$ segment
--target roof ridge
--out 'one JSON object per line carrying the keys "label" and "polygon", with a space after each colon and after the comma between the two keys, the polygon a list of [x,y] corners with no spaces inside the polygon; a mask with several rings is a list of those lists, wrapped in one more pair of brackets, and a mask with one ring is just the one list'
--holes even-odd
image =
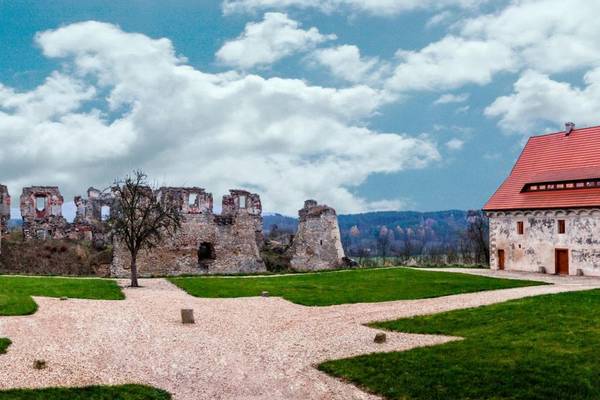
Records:
{"label": "roof ridge", "polygon": [[[562,130],[563,131],[560,131],[535,135],[530,136],[529,138],[532,139],[550,136],[555,135],[564,135],[566,131]],[[597,126],[592,126],[579,128],[575,128],[571,133],[571,134],[577,132],[594,129],[600,129],[600,125],[595,125]]]}

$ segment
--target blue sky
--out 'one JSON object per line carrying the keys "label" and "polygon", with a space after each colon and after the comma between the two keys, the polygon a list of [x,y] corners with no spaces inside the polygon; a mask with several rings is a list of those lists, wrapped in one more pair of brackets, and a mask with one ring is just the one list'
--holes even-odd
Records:
{"label": "blue sky", "polygon": [[418,1],[410,0],[312,0],[140,1],[0,1],[0,141],[0,182],[8,184],[15,200],[23,185],[59,184],[67,201],[91,185],[102,187],[133,168],[143,167],[160,183],[204,186],[219,198],[229,187],[247,187],[262,194],[265,210],[293,214],[307,197],[313,197],[345,212],[385,209],[431,210],[480,208],[509,172],[527,136],[559,129],[569,119],[581,127],[597,124],[600,99],[600,47],[594,19],[600,5],[585,0],[568,8],[568,22],[563,2],[556,0],[497,1],[473,0]]}

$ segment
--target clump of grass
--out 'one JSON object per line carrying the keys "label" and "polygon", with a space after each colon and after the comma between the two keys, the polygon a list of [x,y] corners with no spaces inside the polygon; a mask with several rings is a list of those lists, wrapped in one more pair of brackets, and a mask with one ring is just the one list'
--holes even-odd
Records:
{"label": "clump of grass", "polygon": [[12,343],[9,339],[5,338],[0,338],[0,354],[5,354],[8,348]]}

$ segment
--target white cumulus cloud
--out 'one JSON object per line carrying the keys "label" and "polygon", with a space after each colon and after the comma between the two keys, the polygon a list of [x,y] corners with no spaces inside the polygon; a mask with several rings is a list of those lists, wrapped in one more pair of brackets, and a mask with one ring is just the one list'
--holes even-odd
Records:
{"label": "white cumulus cloud", "polygon": [[285,57],[297,52],[310,50],[320,43],[337,38],[334,34],[326,35],[321,34],[317,28],[313,27],[307,30],[303,30],[298,22],[291,19],[285,14],[272,12],[264,14],[264,19],[260,22],[252,22],[247,24],[244,31],[238,38],[227,42],[216,52],[217,59],[226,65],[247,69],[258,66],[271,64]]}
{"label": "white cumulus cloud", "polygon": [[67,197],[83,191],[90,185],[105,185],[133,168],[142,168],[162,184],[204,186],[218,196],[230,188],[243,187],[260,193],[267,210],[295,213],[305,198],[316,198],[345,212],[353,212],[393,203],[387,199],[366,200],[355,193],[370,174],[399,172],[405,169],[425,167],[440,158],[436,145],[427,138],[389,132],[382,133],[366,128],[366,122],[386,100],[380,91],[361,85],[341,89],[313,86],[299,80],[276,78],[266,79],[254,74],[242,75],[231,71],[220,74],[205,73],[187,64],[176,53],[169,39],[154,39],[141,34],[128,33],[111,24],[88,21],[40,33],[36,40],[45,55],[59,60],[61,67],[37,88],[23,93],[0,85],[0,168],[13,193],[22,186],[37,184],[59,184]]}
{"label": "white cumulus cloud", "polygon": [[238,12],[250,12],[268,9],[275,9],[279,10],[291,8],[308,9],[315,9],[325,13],[330,13],[342,11],[359,12],[364,12],[375,15],[382,16],[398,15],[405,12],[422,9],[429,10],[437,10],[450,7],[459,8],[471,8],[486,2],[486,0],[224,0],[222,6],[224,13],[227,14]]}
{"label": "white cumulus cloud", "polygon": [[352,45],[343,45],[335,47],[315,50],[310,58],[317,63],[327,68],[335,77],[354,83],[377,83],[385,73],[388,68],[387,64],[383,63],[376,57],[370,58],[366,58],[361,56],[359,47]]}
{"label": "white cumulus cloud", "polygon": [[469,95],[468,93],[457,94],[453,94],[449,93],[447,94],[442,95],[433,103],[436,104],[445,104],[458,103],[462,103],[468,100],[470,96]]}

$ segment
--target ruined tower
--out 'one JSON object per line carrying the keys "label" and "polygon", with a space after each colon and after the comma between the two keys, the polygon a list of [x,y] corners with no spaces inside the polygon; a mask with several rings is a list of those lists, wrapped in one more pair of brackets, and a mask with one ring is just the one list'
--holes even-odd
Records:
{"label": "ruined tower", "polygon": [[26,240],[35,239],[61,239],[65,237],[68,224],[66,220],[62,215],[62,205],[64,200],[57,186],[34,186],[23,188],[20,200],[20,208],[23,221],[23,235]]}
{"label": "ruined tower", "polygon": [[0,184],[0,235],[7,232],[8,226],[8,221],[10,218],[10,212],[11,198],[9,194],[7,186]]}
{"label": "ruined tower", "polygon": [[299,210],[299,226],[289,251],[291,258],[291,268],[298,271],[309,271],[333,269],[343,266],[344,253],[340,237],[340,232],[336,213],[334,209],[325,205],[318,205],[315,200],[307,200],[301,210]]}

